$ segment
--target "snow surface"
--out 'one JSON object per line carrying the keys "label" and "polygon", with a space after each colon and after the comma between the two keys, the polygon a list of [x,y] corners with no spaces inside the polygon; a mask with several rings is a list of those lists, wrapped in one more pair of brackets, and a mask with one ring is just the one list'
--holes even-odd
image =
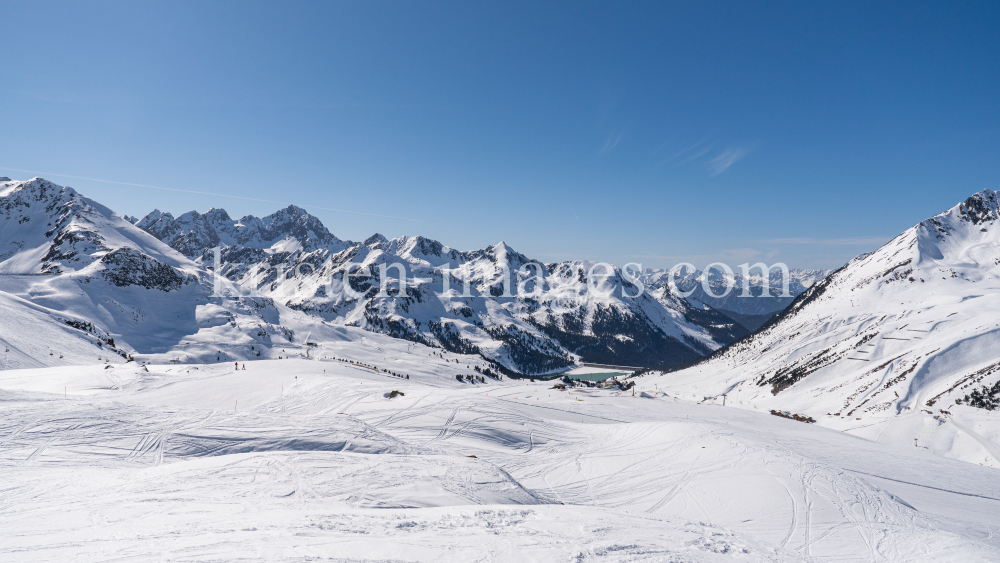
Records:
{"label": "snow surface", "polygon": [[733,408],[587,388],[558,391],[548,385],[513,382],[461,383],[444,373],[446,361],[428,370],[433,351],[398,340],[392,350],[373,340],[366,346],[344,343],[356,364],[391,365],[411,375],[409,381],[333,359],[256,360],[237,372],[232,365],[138,364],[53,367],[0,372],[0,461],[4,478],[0,496],[0,559],[24,561],[184,560],[519,561],[995,561],[1000,549],[1000,493],[997,470],[943,458],[922,450],[901,451],[817,426]]}

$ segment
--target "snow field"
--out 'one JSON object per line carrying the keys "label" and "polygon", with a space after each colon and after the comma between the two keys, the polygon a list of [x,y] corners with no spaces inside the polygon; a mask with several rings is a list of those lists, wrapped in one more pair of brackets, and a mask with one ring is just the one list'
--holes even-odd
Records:
{"label": "snow field", "polygon": [[[991,561],[1000,548],[993,531],[1000,527],[1000,499],[989,496],[997,471],[916,451],[901,451],[824,428],[737,409],[599,390],[559,392],[548,384],[505,381],[474,385],[435,375],[431,355],[423,372],[414,353],[409,382],[340,362],[298,359],[247,362],[246,372],[224,365],[83,366],[0,372],[0,462],[5,480],[0,495],[0,555],[20,561],[68,559],[96,561],[112,559],[202,561],[266,560],[449,561]],[[380,351],[368,343],[369,355],[356,358],[376,365]],[[389,400],[391,389],[405,393]]]}

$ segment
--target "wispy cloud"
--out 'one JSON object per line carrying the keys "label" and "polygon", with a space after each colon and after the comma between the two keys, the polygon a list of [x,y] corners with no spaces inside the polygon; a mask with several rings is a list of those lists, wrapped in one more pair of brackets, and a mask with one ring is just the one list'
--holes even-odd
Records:
{"label": "wispy cloud", "polygon": [[623,131],[614,136],[608,138],[605,144],[598,153],[598,155],[602,155],[606,154],[610,152],[617,146],[624,136],[625,132]]}
{"label": "wispy cloud", "polygon": [[699,158],[711,151],[713,147],[711,145],[707,145],[690,153],[680,159],[680,162],[685,163],[690,162]]}
{"label": "wispy cloud", "polygon": [[883,236],[885,237],[866,237],[844,238],[819,239],[815,238],[788,238],[766,239],[759,242],[771,244],[821,245],[826,246],[845,246],[880,245],[889,241],[892,237]]}
{"label": "wispy cloud", "polygon": [[715,157],[708,161],[708,168],[712,171],[711,176],[715,176],[724,172],[734,164],[748,155],[751,150],[746,147],[736,147],[727,149]]}
{"label": "wispy cloud", "polygon": [[690,146],[680,151],[676,152],[670,156],[658,162],[654,167],[658,167],[676,161],[683,163],[689,162],[703,156],[712,149],[712,145],[705,140],[697,142]]}
{"label": "wispy cloud", "polygon": [[650,157],[654,157],[669,147],[670,145],[679,135],[675,134],[661,144],[660,146],[650,153]]}

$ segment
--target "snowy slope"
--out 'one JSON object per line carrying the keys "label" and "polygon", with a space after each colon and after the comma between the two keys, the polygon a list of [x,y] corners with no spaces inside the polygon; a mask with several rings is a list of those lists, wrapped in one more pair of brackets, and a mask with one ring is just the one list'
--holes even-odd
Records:
{"label": "snowy slope", "polygon": [[[104,262],[110,267],[94,266],[114,251],[122,248],[135,249],[158,262],[185,273],[194,273],[195,266],[165,245],[149,237],[140,229],[116,215],[109,209],[80,195],[71,188],[59,186],[40,178],[24,182],[0,182],[0,274],[26,274],[82,272],[90,267],[90,272],[108,270],[129,256],[122,255]],[[163,281],[168,285],[173,282],[173,278]]]}
{"label": "snowy slope", "polygon": [[[974,562],[995,560],[1000,499],[996,470],[941,458],[922,450],[903,452],[823,428],[762,414],[662,397],[653,399],[589,389],[555,390],[522,382],[458,383],[440,367],[404,381],[345,363],[315,359],[257,361],[237,372],[227,365],[84,366],[0,372],[0,460],[5,482],[0,494],[0,558],[22,561],[148,559],[197,561],[337,559],[359,561],[539,561]],[[350,352],[360,364],[382,362],[381,351],[359,346]],[[400,369],[418,371],[421,359],[403,359]]]}
{"label": "snowy slope", "polygon": [[[58,365],[104,360],[124,362],[129,353],[167,348],[191,327],[195,304],[206,299],[210,285],[202,268],[103,206],[72,191],[38,178],[25,182],[0,183],[0,240],[5,251],[0,256],[0,301],[10,317],[22,321],[0,325],[0,339],[21,366]],[[52,333],[52,321],[65,325]],[[80,342],[90,344],[81,350]]]}
{"label": "snowy slope", "polygon": [[[5,250],[0,256],[0,308],[5,313],[0,328],[4,366],[30,367],[102,362],[123,363],[129,358],[160,354],[188,357],[188,361],[221,361],[223,355],[243,357],[269,357],[273,344],[292,344],[296,328],[310,329],[316,323],[265,298],[212,299],[213,281],[211,274],[202,267],[103,206],[68,189],[37,178],[27,182],[0,182],[0,239]],[[262,356],[255,355],[262,345],[266,350]]]}
{"label": "snowy slope", "polygon": [[856,258],[805,293],[763,330],[730,346],[692,368],[659,377],[658,386],[701,398],[728,393],[727,402],[757,409],[786,411],[814,417],[818,423],[898,446],[926,448],[975,463],[1000,467],[1000,420],[991,410],[1000,396],[1000,228],[998,192],[984,190],[946,212],[915,225],[873,253]]}

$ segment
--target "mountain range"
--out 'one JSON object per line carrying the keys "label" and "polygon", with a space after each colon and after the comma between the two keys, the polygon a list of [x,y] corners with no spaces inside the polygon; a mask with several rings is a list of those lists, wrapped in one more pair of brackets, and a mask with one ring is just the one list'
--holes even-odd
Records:
{"label": "mountain range", "polygon": [[[156,210],[142,218],[120,217],[108,208],[70,189],[39,178],[21,182],[3,178],[0,184],[0,298],[10,317],[45,326],[42,339],[4,332],[6,362],[25,366],[75,362],[94,358],[152,356],[189,361],[216,361],[267,357],[283,346],[302,345],[300,334],[336,338],[331,331],[355,329],[388,335],[454,352],[478,354],[502,373],[533,375],[554,373],[582,362],[632,366],[673,365],[691,362],[750,332],[740,321],[695,299],[678,297],[654,272],[605,271],[587,260],[540,264],[502,242],[480,250],[460,251],[420,236],[388,239],[376,233],[361,243],[339,239],[303,209],[293,205],[262,218],[248,216],[235,220],[223,209],[174,215]],[[383,270],[394,279],[381,292]],[[693,280],[689,273],[680,285]]]}
{"label": "mountain range", "polygon": [[[198,364],[329,354],[344,342],[384,349],[387,341],[409,341],[436,364],[462,361],[465,368],[498,377],[552,375],[582,363],[643,367],[641,387],[685,399],[763,411],[903,447],[917,447],[966,461],[1000,467],[1000,427],[992,413],[1000,404],[1000,194],[986,190],[916,225],[873,252],[860,255],[835,271],[790,270],[789,297],[781,297],[774,270],[766,277],[772,293],[763,294],[764,275],[748,277],[752,297],[739,297],[744,278],[710,271],[703,288],[695,271],[682,272],[673,288],[664,271],[603,271],[587,260],[540,264],[503,243],[464,252],[420,236],[388,239],[376,233],[362,242],[340,240],[302,208],[291,206],[265,217],[233,219],[221,208],[178,216],[154,210],[143,218],[125,217],[71,189],[37,178],[22,182],[0,179],[0,369],[135,361]],[[727,297],[715,298],[730,281],[736,287]]]}

